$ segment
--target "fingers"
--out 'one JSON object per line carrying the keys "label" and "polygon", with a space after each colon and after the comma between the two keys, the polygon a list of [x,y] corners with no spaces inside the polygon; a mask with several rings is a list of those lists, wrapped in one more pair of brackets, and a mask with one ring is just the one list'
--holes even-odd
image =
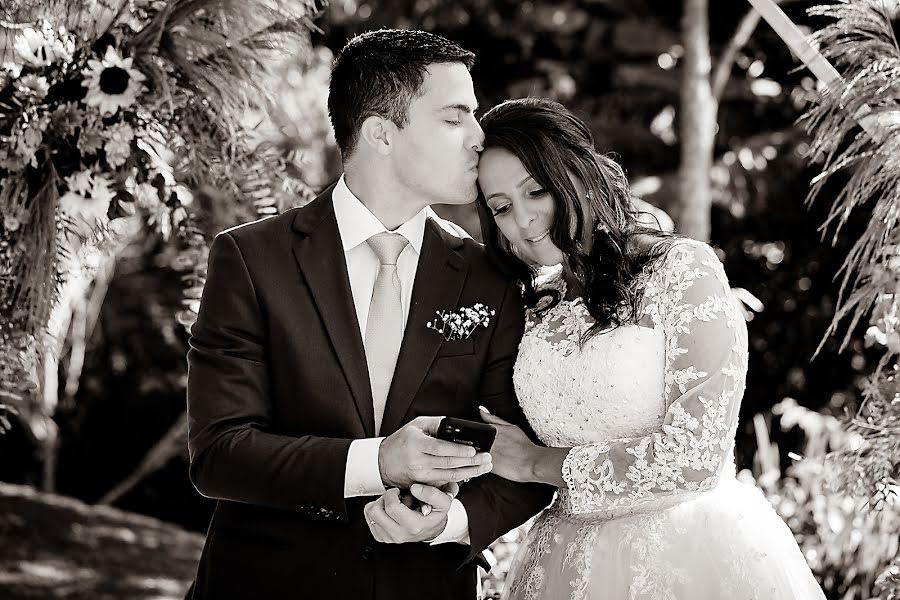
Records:
{"label": "fingers", "polygon": [[[374,539],[384,543],[405,543],[432,539],[440,533],[446,525],[446,509],[429,511],[427,516],[416,510],[410,510],[403,501],[400,490],[395,487],[384,493],[379,499],[364,506],[364,514]],[[445,496],[440,502],[440,506],[449,506],[449,495],[433,488],[440,495]]]}
{"label": "fingers", "polygon": [[413,474],[413,481],[437,487],[450,483],[458,483],[489,473],[493,467],[491,454],[487,453],[480,453],[469,459],[462,459],[439,457],[426,457]]}
{"label": "fingers", "polygon": [[376,500],[367,504],[364,508],[364,514],[368,526],[373,538],[377,541],[385,543],[389,543],[391,539],[389,532],[395,526],[387,516],[383,507],[383,496]]}
{"label": "fingers", "polygon": [[422,443],[422,450],[426,453],[436,456],[464,458],[471,458],[476,455],[476,451],[473,447],[434,438],[426,438]]}
{"label": "fingers", "polygon": [[422,526],[420,513],[411,510],[400,500],[400,490],[395,488],[386,491],[382,497],[385,514],[403,529],[415,536],[421,533]]}
{"label": "fingers", "polygon": [[497,425],[513,425],[505,420],[492,414],[483,406],[479,406],[479,412],[482,419],[487,423]]}
{"label": "fingers", "polygon": [[492,471],[493,465],[490,460],[484,464],[471,467],[465,467],[447,470],[435,471],[435,476],[432,480],[442,485],[449,483],[457,483],[466,481],[486,474]]}
{"label": "fingers", "polygon": [[400,497],[400,501],[408,508],[413,509],[416,504],[416,498],[410,493],[401,493]]}
{"label": "fingers", "polygon": [[465,458],[449,457],[442,456],[434,457],[430,460],[430,467],[436,469],[454,469],[464,467],[480,466],[490,462],[491,458],[488,453],[479,453],[472,457]]}
{"label": "fingers", "polygon": [[438,431],[440,423],[443,417],[439,416],[420,416],[411,421],[408,425],[412,426],[424,432],[430,436],[436,435]]}
{"label": "fingers", "polygon": [[420,501],[428,505],[432,506],[434,510],[448,512],[454,496],[438,488],[431,486],[416,483],[410,488],[410,492]]}
{"label": "fingers", "polygon": [[454,500],[458,495],[460,488],[458,483],[454,482],[450,482],[441,487],[440,489],[451,496]]}
{"label": "fingers", "polygon": [[408,515],[414,515],[421,519],[419,513],[410,511],[400,501],[398,488],[392,488],[379,498],[365,506],[364,513],[371,532],[375,540],[384,543],[403,543],[414,539],[421,534],[423,528],[420,523],[416,523],[410,519]]}

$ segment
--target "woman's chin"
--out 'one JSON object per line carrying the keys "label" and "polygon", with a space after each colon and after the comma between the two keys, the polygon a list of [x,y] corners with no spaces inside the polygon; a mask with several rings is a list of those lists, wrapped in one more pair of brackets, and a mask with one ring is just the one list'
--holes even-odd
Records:
{"label": "woman's chin", "polygon": [[537,265],[541,267],[552,267],[560,264],[564,262],[565,258],[562,252],[556,250],[555,252],[543,253],[539,256],[535,256],[534,260]]}

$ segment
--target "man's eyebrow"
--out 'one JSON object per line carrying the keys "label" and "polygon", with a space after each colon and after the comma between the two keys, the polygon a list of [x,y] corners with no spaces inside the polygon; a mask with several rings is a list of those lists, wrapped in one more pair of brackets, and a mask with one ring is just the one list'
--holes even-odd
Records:
{"label": "man's eyebrow", "polygon": [[458,110],[467,113],[473,113],[478,110],[477,104],[474,109],[470,106],[466,104],[460,103],[456,103],[458,104],[447,105],[440,108],[439,111],[452,110]]}

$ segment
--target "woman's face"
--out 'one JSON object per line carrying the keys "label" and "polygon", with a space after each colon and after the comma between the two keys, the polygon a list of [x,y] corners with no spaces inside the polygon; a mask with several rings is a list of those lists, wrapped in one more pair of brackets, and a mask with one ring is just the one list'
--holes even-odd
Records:
{"label": "woman's face", "polygon": [[556,246],[550,236],[555,214],[555,200],[530,175],[520,160],[512,153],[501,148],[490,148],[481,153],[478,168],[478,182],[494,220],[501,233],[513,247],[516,255],[526,263],[540,265],[555,265],[563,261],[563,254]]}
{"label": "woman's face", "polygon": [[[518,157],[503,148],[487,148],[481,155],[478,167],[478,182],[496,224],[505,238],[513,245],[516,255],[528,264],[550,266],[564,262],[564,254],[555,244],[549,234],[554,222],[556,201],[528,172]],[[579,180],[570,174],[570,179],[578,195],[583,214],[590,214],[590,209],[585,198],[585,189]],[[590,235],[585,235],[582,244],[585,252],[590,250]],[[570,234],[574,234],[575,223],[570,223]],[[591,231],[590,225],[586,223],[586,232]]]}

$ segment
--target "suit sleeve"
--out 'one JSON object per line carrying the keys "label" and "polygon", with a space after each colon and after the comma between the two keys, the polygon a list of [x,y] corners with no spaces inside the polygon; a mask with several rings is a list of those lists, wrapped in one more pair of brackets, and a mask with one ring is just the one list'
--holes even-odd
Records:
{"label": "suit sleeve", "polygon": [[192,327],[188,360],[187,402],[188,406],[190,477],[197,490],[206,497],[299,511],[314,517],[348,521],[344,497],[345,466],[351,440],[311,436],[293,437],[272,432],[273,413],[264,316],[257,298],[251,276],[235,239],[227,232],[217,236],[210,249],[208,273],[197,321]]}
{"label": "suit sleeve", "polygon": [[[458,497],[464,505],[469,521],[470,549],[463,563],[471,560],[503,534],[525,522],[549,504],[557,488],[542,484],[512,482],[493,474],[488,474],[472,481],[462,487]],[[536,441],[536,437],[522,412],[515,394],[512,377],[519,344],[524,332],[524,310],[518,286],[511,283],[506,289],[501,306],[497,312],[497,321],[489,344],[487,364],[480,385],[480,402],[494,414],[521,427]]]}

